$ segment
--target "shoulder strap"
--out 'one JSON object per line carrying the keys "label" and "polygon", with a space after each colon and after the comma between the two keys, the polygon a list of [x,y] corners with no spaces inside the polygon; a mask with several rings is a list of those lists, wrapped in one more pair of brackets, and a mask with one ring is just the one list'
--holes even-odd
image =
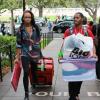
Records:
{"label": "shoulder strap", "polygon": [[84,32],[84,36],[88,36],[87,26],[82,26],[82,28]]}
{"label": "shoulder strap", "polygon": [[70,28],[69,29],[69,33],[70,31],[69,35],[72,35],[73,33],[73,27],[72,27]]}

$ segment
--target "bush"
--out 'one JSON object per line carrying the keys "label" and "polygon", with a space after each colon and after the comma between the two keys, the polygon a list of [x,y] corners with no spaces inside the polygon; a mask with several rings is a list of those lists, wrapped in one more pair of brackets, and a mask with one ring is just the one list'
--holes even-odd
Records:
{"label": "bush", "polygon": [[3,54],[9,54],[9,50],[8,46],[11,45],[12,50],[12,54],[15,54],[16,42],[16,37],[14,36],[0,36],[0,52]]}
{"label": "bush", "polygon": [[16,37],[14,36],[0,36],[0,50],[2,61],[2,67],[5,67],[7,65],[10,67],[9,63],[10,65],[10,60],[8,59],[10,56],[10,50],[9,45],[11,45],[12,57],[13,60],[15,56],[16,44]]}
{"label": "bush", "polygon": [[15,56],[16,42],[16,37],[14,36],[0,36],[0,50],[2,61],[1,60],[2,71],[3,75],[4,75],[9,72],[11,66],[9,57],[10,51],[9,45],[11,45],[12,56],[13,60]]}

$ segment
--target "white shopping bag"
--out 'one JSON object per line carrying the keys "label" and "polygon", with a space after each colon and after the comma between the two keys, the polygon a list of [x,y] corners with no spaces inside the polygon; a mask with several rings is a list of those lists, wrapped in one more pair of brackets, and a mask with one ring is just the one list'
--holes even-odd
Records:
{"label": "white shopping bag", "polygon": [[63,52],[64,56],[69,56],[70,52],[75,48],[77,47],[78,48],[84,52],[88,52],[86,51],[91,52],[93,49],[93,39],[91,37],[85,36],[79,33],[77,35],[73,34],[69,36],[66,38],[65,37],[63,48]]}
{"label": "white shopping bag", "polygon": [[79,33],[75,36],[75,38],[74,42],[76,47],[80,46],[78,47],[84,51],[91,51],[93,48],[93,39],[91,37],[85,36]]}

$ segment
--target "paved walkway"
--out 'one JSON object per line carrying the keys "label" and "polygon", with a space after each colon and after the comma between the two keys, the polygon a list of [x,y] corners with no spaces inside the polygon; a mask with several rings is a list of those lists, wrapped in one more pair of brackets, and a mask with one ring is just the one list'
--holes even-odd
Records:
{"label": "paved walkway", "polygon": [[[68,90],[67,83],[65,83],[62,79],[61,70],[61,66],[62,65],[58,64],[57,57],[57,55],[62,43],[62,40],[60,39],[54,39],[43,51],[44,56],[49,57],[53,57],[54,61],[54,65],[55,71],[54,75],[53,84],[51,88],[49,87],[45,87],[45,88],[43,87],[35,89],[37,90],[37,91],[35,95],[31,94],[31,91],[30,94],[30,100],[68,100]],[[24,96],[22,77],[24,75],[21,75],[20,83],[19,84],[18,91],[15,93],[12,88],[10,84],[11,74],[12,73],[7,73],[9,74],[4,77],[4,81],[1,83],[0,84],[0,100],[23,100]],[[100,100],[100,82],[96,81],[86,81],[88,82],[83,82],[83,83],[80,96],[81,100]]]}

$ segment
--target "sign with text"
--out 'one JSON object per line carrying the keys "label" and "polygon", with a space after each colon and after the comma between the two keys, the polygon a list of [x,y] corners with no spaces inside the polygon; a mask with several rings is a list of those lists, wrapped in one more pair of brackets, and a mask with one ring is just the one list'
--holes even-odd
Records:
{"label": "sign with text", "polygon": [[96,79],[96,74],[95,70],[96,60],[98,59],[92,58],[85,58],[75,59],[77,58],[73,59],[69,57],[60,61],[62,64],[62,71],[63,79],[66,81],[79,81],[92,80]]}

